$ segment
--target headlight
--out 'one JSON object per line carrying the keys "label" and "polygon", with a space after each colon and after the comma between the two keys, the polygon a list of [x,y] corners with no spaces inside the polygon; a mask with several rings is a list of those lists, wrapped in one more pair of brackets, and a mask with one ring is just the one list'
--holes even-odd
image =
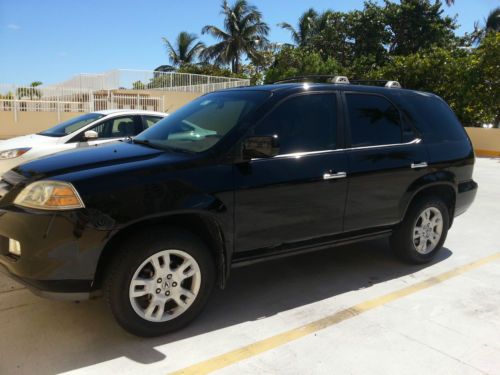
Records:
{"label": "headlight", "polygon": [[31,184],[24,188],[15,199],[14,204],[24,207],[47,210],[69,210],[85,207],[78,193],[71,183],[56,181],[39,181]]}
{"label": "headlight", "polygon": [[0,159],[9,159],[16,158],[24,154],[30,150],[32,148],[16,148],[18,149],[14,149],[2,151],[0,153]]}

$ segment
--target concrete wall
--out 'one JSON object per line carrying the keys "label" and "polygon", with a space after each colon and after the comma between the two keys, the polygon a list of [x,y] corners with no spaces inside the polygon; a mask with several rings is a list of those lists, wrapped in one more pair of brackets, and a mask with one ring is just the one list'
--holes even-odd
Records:
{"label": "concrete wall", "polygon": [[6,112],[0,111],[0,139],[5,139],[16,136],[36,133],[51,127],[61,122],[82,114],[78,112],[61,112],[59,121],[57,112],[17,112],[17,121],[15,121],[14,112]]}
{"label": "concrete wall", "polygon": [[[60,121],[56,112],[17,112],[17,122],[15,119],[14,112],[0,111],[0,139],[5,139],[16,136],[36,133],[51,127],[61,122],[82,114],[81,112],[60,112]],[[165,112],[170,113],[174,111],[201,95],[201,93],[193,92],[175,92],[155,91],[154,93],[147,91],[115,90],[114,94],[129,94],[132,92],[135,94],[144,94],[151,95],[156,97],[160,96],[164,97]]]}
{"label": "concrete wall", "polygon": [[500,129],[494,128],[489,129],[481,128],[477,128],[467,127],[466,130],[472,142],[477,156],[500,156]]}

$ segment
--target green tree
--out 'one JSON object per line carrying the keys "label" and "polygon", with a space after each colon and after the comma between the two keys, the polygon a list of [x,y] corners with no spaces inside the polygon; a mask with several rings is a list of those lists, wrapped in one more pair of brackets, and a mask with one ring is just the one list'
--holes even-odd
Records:
{"label": "green tree", "polygon": [[278,26],[289,31],[293,40],[297,46],[303,47],[307,45],[311,39],[318,31],[318,20],[319,16],[317,12],[312,8],[310,8],[299,17],[297,28],[294,28],[291,24],[284,22],[278,24]]}
{"label": "green tree", "polygon": [[374,63],[381,64],[387,59],[387,51],[386,47],[390,42],[391,35],[386,25],[386,17],[384,8],[370,1],[366,1],[362,11],[356,10],[349,13],[346,21],[348,25],[349,32],[348,37],[353,43],[353,47],[352,51],[354,59],[365,58],[370,56]]}
{"label": "green tree", "polygon": [[443,47],[448,45],[454,41],[454,31],[457,26],[454,19],[447,16],[443,17],[442,3],[439,0],[432,3],[428,0],[401,0],[400,3],[394,3],[389,0],[385,0],[386,23],[391,33],[389,48],[390,52],[399,55],[409,55],[431,47]]}
{"label": "green tree", "polygon": [[367,78],[380,78],[397,80],[406,88],[432,92],[444,98],[450,105],[464,125],[473,126],[485,123],[498,123],[500,110],[500,71],[497,66],[500,59],[500,33],[491,33],[484,38],[482,45],[475,49],[467,50],[456,48],[435,48],[405,56],[395,56],[391,58],[390,62],[370,73]]}
{"label": "green tree", "polygon": [[167,49],[168,54],[171,62],[174,66],[181,66],[186,63],[193,63],[198,56],[203,50],[206,46],[201,42],[197,41],[197,35],[193,34],[184,31],[180,32],[176,39],[175,45],[172,45],[167,38],[163,37],[162,39]]}
{"label": "green tree", "polygon": [[233,73],[240,73],[242,55],[248,57],[252,62],[257,63],[262,59],[261,52],[265,45],[268,43],[267,36],[269,32],[269,27],[266,23],[262,21],[262,14],[256,7],[248,4],[246,0],[238,0],[231,6],[224,0],[222,4],[222,8],[221,13],[224,17],[224,25],[223,30],[213,25],[208,25],[202,28],[202,34],[209,34],[220,42],[206,48],[203,54],[206,58],[215,61],[216,64],[230,64]]}
{"label": "green tree", "polygon": [[345,74],[346,70],[333,58],[323,59],[321,55],[317,52],[313,52],[304,48],[296,48],[289,46],[284,46],[276,56],[274,63],[267,72],[265,79],[267,83],[291,77],[307,75],[340,75]]}

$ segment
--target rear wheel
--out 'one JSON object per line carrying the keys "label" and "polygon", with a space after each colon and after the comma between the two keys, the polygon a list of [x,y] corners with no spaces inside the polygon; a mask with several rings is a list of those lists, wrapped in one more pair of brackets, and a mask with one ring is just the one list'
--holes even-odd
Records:
{"label": "rear wheel", "polygon": [[441,249],[446,238],[449,225],[449,211],[445,203],[440,198],[431,196],[424,196],[413,203],[408,210],[406,215],[403,221],[394,231],[390,241],[393,251],[401,258],[412,263],[425,263],[431,261]]}
{"label": "rear wheel", "polygon": [[111,273],[106,284],[106,295],[113,314],[120,325],[128,331],[139,336],[156,336],[165,334],[181,328],[189,323],[201,312],[207,301],[215,282],[215,268],[212,256],[208,248],[194,235],[180,231],[158,231],[138,235],[126,245],[116,262],[111,265]]}

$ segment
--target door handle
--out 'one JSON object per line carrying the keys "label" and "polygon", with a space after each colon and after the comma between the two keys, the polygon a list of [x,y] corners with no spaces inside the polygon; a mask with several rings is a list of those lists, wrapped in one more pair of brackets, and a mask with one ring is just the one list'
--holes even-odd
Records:
{"label": "door handle", "polygon": [[411,166],[412,169],[424,168],[428,166],[427,162],[422,162],[420,163],[412,163]]}
{"label": "door handle", "polygon": [[334,179],[345,178],[347,174],[345,173],[347,172],[343,172],[331,173],[327,172],[323,174],[323,179],[326,180]]}

